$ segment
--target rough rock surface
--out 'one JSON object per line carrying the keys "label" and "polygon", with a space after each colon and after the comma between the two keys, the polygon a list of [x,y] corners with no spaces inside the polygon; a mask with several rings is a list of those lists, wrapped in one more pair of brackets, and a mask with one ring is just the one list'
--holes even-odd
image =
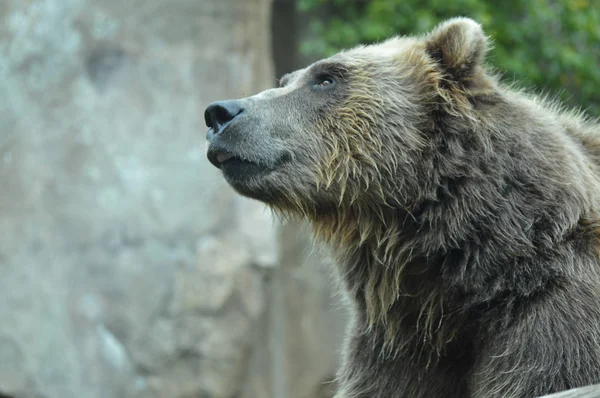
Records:
{"label": "rough rock surface", "polygon": [[329,314],[338,311],[320,260],[308,260],[306,234],[294,225],[283,229],[283,247],[277,225],[260,204],[235,196],[204,158],[204,126],[202,110],[211,100],[250,94],[274,84],[269,49],[269,0],[101,0],[4,0],[0,2],[0,306],[0,392],[19,398],[234,397],[255,398],[311,397],[334,368],[343,319]]}

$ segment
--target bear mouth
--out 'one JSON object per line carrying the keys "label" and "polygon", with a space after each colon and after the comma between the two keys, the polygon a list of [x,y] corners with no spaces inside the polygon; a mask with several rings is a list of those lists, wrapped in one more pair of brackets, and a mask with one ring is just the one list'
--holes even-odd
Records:
{"label": "bear mouth", "polygon": [[224,166],[234,164],[241,165],[245,164],[258,166],[258,163],[250,161],[240,156],[224,150],[209,150],[207,154],[208,160],[216,167],[222,170]]}
{"label": "bear mouth", "polygon": [[225,149],[217,148],[210,146],[206,155],[208,159],[213,165],[221,170],[228,181],[231,183],[239,184],[250,178],[254,179],[265,176],[276,170],[280,166],[282,162],[276,162],[272,164],[254,159],[250,159],[246,156]]}

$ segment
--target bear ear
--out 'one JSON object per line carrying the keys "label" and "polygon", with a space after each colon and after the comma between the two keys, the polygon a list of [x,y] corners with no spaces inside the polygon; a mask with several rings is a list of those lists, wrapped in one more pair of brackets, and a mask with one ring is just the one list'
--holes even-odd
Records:
{"label": "bear ear", "polygon": [[444,71],[446,75],[456,82],[464,82],[473,76],[482,62],[488,47],[488,41],[480,24],[469,18],[459,18],[451,19],[441,24],[425,38],[426,48],[429,55]]}

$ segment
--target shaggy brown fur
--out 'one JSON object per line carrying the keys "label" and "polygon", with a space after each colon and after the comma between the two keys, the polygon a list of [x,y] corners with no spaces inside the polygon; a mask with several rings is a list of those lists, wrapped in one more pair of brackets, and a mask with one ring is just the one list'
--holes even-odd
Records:
{"label": "shaggy brown fur", "polygon": [[339,377],[341,389],[336,398],[372,397],[517,398],[531,397],[600,381],[600,278],[598,205],[600,197],[600,140],[598,124],[574,113],[564,112],[547,101],[505,88],[482,65],[488,42],[479,25],[470,19],[451,19],[423,38],[394,38],[378,45],[363,46],[341,53],[284,77],[279,87],[242,100],[213,103],[207,110],[209,160],[222,169],[226,180],[241,194],[263,201],[285,217],[303,217],[312,223],[316,238],[329,244],[337,253],[339,276],[353,312]]}

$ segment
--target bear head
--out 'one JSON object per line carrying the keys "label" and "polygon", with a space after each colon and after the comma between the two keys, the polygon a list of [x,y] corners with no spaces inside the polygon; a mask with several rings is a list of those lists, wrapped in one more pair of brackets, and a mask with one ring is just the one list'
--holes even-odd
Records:
{"label": "bear head", "polygon": [[211,163],[221,169],[226,180],[240,194],[265,202],[278,212],[287,215],[299,215],[314,220],[336,213],[339,209],[396,207],[408,209],[428,193],[426,187],[434,159],[426,154],[437,129],[449,129],[444,125],[449,118],[469,123],[473,107],[491,100],[494,96],[495,79],[485,73],[482,63],[488,43],[480,25],[468,18],[454,18],[440,25],[432,32],[421,37],[396,37],[378,44],[361,46],[345,51],[284,76],[280,81],[280,86],[247,98],[215,102],[206,109],[205,116],[208,132],[207,156]]}

